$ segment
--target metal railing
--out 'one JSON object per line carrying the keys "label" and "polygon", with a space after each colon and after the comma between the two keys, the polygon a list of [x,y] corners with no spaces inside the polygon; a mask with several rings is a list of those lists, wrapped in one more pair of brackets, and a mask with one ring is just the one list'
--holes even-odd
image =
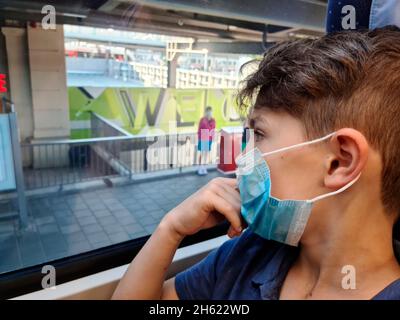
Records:
{"label": "metal railing", "polygon": [[[214,72],[208,72],[196,70],[190,70],[181,68],[177,68],[176,71],[176,88],[237,88],[239,83],[239,77],[236,75],[218,74]],[[138,77],[137,80],[143,81],[145,86],[154,86],[167,87],[168,81],[168,68],[165,66],[161,66],[135,62],[129,62],[137,73]]]}
{"label": "metal railing", "polygon": [[135,62],[128,62],[133,68],[136,72],[137,76],[137,80],[143,81],[145,86],[167,87],[168,81],[168,66],[162,66],[143,63]]}
{"label": "metal railing", "polygon": [[127,62],[122,61],[117,61],[112,59],[100,58],[70,57],[66,57],[67,70],[69,74],[80,75],[105,76],[109,77],[113,79],[118,79],[123,81],[140,80],[136,70]]}
{"label": "metal railing", "polygon": [[238,76],[233,76],[208,72],[201,71],[197,70],[188,70],[177,68],[177,88],[238,88],[239,80]]}
{"label": "metal railing", "polygon": [[[21,144],[24,167],[25,184],[27,189],[34,189],[57,186],[61,189],[64,185],[111,177],[121,176],[130,179],[136,174],[171,169],[180,169],[198,164],[199,155],[197,149],[197,133],[177,133],[179,134],[161,135],[102,137],[93,139],[44,141]],[[210,155],[210,164],[217,164],[218,158],[218,143],[214,143]],[[215,141],[219,141],[219,133],[216,131]]]}

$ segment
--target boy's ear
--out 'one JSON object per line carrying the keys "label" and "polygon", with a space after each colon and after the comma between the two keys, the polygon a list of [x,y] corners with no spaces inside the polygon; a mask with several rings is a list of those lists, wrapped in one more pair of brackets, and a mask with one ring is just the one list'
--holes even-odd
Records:
{"label": "boy's ear", "polygon": [[346,185],[356,178],[362,171],[367,162],[369,146],[367,140],[361,132],[351,128],[344,128],[337,131],[335,135],[329,140],[330,154],[327,161],[327,173],[324,180],[325,186],[331,189],[338,189]]}

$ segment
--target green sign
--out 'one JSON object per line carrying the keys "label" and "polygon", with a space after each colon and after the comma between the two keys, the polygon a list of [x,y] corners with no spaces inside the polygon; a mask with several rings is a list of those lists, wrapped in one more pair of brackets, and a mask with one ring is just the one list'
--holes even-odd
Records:
{"label": "green sign", "polygon": [[70,87],[69,92],[70,116],[73,138],[90,137],[90,128],[75,129],[81,124],[87,123],[89,119],[88,111],[94,112],[109,120],[133,134],[157,133],[160,129],[167,133],[171,131],[178,132],[192,132],[197,131],[197,127],[206,107],[211,105],[216,123],[217,129],[227,126],[237,126],[241,124],[235,101],[236,90],[232,89],[178,89],[170,88],[166,89],[158,88],[86,88]]}

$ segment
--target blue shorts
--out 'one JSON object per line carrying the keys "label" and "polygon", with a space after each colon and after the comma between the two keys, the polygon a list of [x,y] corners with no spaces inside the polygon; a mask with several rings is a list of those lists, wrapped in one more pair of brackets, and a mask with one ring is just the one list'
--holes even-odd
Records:
{"label": "blue shorts", "polygon": [[213,140],[199,140],[198,142],[198,146],[197,150],[200,151],[211,151],[212,141]]}

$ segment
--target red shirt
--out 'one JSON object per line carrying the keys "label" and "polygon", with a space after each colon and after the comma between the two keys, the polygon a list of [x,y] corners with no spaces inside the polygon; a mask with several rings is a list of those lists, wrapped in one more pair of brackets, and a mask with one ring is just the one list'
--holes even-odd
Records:
{"label": "red shirt", "polygon": [[213,140],[215,128],[215,119],[211,118],[209,121],[207,117],[202,117],[200,120],[198,130],[198,136],[199,140],[205,141],[209,141]]}

